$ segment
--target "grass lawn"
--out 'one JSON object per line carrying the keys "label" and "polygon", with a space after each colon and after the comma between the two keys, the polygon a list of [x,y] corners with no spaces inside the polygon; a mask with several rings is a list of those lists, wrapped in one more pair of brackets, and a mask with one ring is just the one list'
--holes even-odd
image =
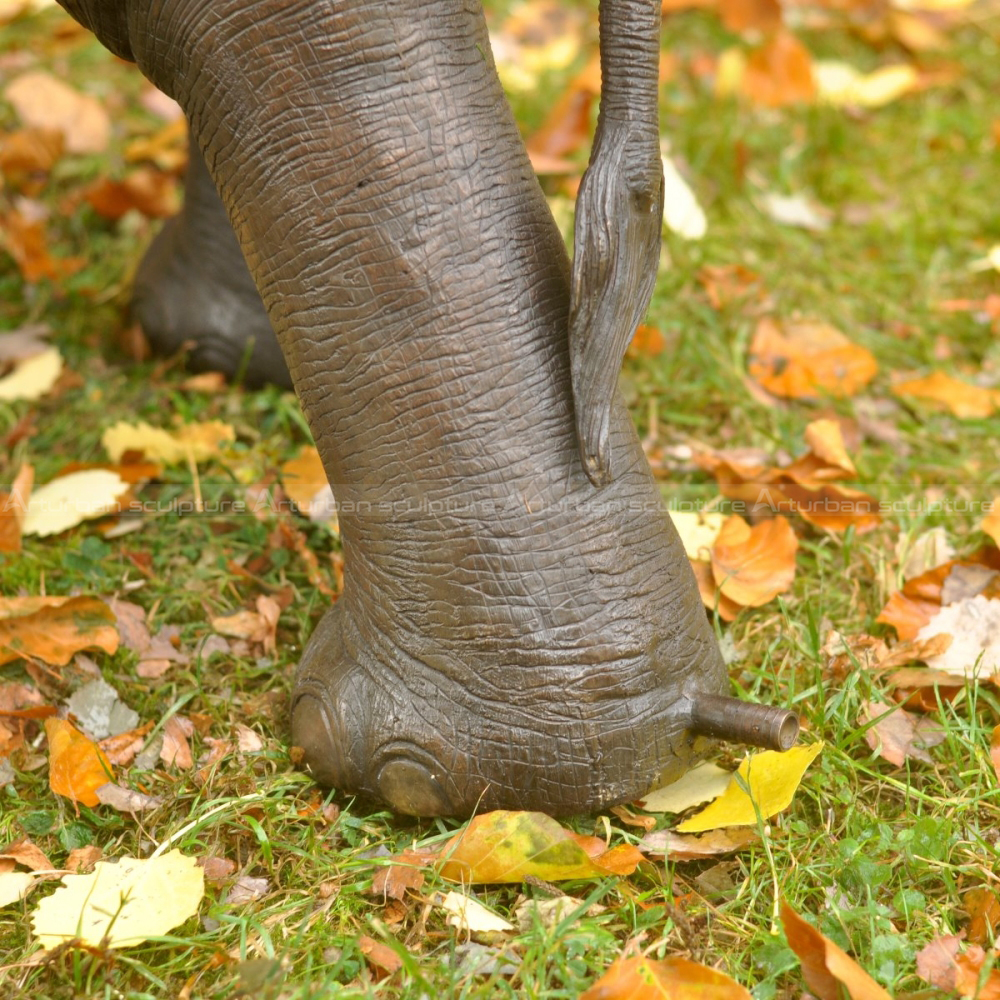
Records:
{"label": "grass lawn", "polygon": [[[808,742],[825,741],[788,810],[762,824],[750,846],[710,860],[683,861],[653,856],[628,877],[479,886],[471,892],[515,929],[473,938],[449,925],[436,895],[455,888],[428,868],[423,885],[394,900],[371,890],[389,855],[446,841],[457,824],[404,820],[319,790],[290,761],[286,703],[296,659],[337,584],[341,562],[336,531],[296,515],[144,517],[132,533],[104,535],[108,520],[25,541],[21,554],[0,556],[0,595],[113,595],[142,606],[151,630],[176,625],[175,647],[191,655],[156,677],[137,674],[138,653],[126,646],[57,668],[16,660],[0,667],[0,685],[29,684],[55,706],[98,671],[157,738],[188,718],[194,766],[154,759],[118,772],[119,783],[163,802],[137,814],[77,804],[50,790],[45,732],[35,720],[0,774],[0,846],[28,837],[60,868],[73,850],[95,844],[106,858],[146,857],[163,842],[205,862],[211,877],[198,916],[137,948],[60,949],[38,964],[30,914],[55,881],[0,909],[0,997],[396,997],[578,997],[625,951],[685,956],[728,973],[760,1000],[799,997],[807,987],[778,915],[782,899],[806,917],[896,997],[927,990],[916,956],[932,939],[965,930],[992,955],[993,923],[1000,915],[1000,781],[989,754],[1000,705],[994,685],[960,681],[939,695],[924,687],[923,709],[941,725],[940,743],[895,765],[870,746],[861,716],[867,702],[893,704],[894,682],[865,658],[876,637],[893,647],[896,631],[875,621],[932,529],[962,557],[994,543],[978,528],[1000,485],[1000,417],[962,417],[890,391],[895,378],[940,370],[986,390],[1000,386],[1000,278],[986,257],[1000,242],[1000,7],[984,2],[939,26],[944,47],[914,53],[883,32],[888,8],[873,4],[847,15],[790,7],[787,17],[815,60],[843,60],[864,71],[896,62],[919,67],[920,86],[881,108],[831,107],[811,99],[776,107],[714,92],[720,56],[733,46],[749,53],[760,40],[728,32],[714,10],[685,10],[665,16],[661,131],[708,219],[700,241],[665,233],[659,284],[646,321],[659,335],[627,359],[621,383],[666,494],[728,512],[733,504],[693,457],[702,449],[754,448],[784,464],[805,452],[804,429],[820,416],[838,420],[857,470],[850,483],[889,505],[875,530],[829,530],[792,517],[798,540],[795,580],[774,599],[717,625],[737,695],[796,708]],[[70,372],[43,399],[0,403],[0,483],[10,483],[24,461],[44,484],[73,462],[106,462],[101,433],[115,421],[225,421],[236,434],[222,459],[167,465],[140,496],[167,504],[258,497],[311,439],[292,393],[191,388],[177,360],[133,362],[123,348],[130,275],[159,223],[133,209],[112,222],[80,195],[95,180],[126,175],[129,143],[163,129],[140,76],[50,8],[0,28],[0,91],[20,73],[41,69],[98,98],[114,122],[105,152],[62,155],[42,179],[0,186],[0,232],[10,244],[11,214],[45,206],[44,231],[55,259],[81,258],[73,272],[28,281],[11,254],[0,252],[0,332],[47,323]],[[805,401],[768,396],[747,377],[752,340],[762,316],[825,321],[876,358],[879,372],[854,394]],[[530,134],[595,51],[590,8],[565,66],[542,62],[532,88],[511,91],[517,117]],[[255,607],[262,594],[280,606],[275,646],[232,637],[212,655],[193,655],[217,618]],[[617,844],[637,843],[646,831],[612,815],[577,817],[567,825]],[[780,222],[765,207],[769,194],[795,198],[820,218],[810,229]],[[555,921],[518,904],[563,892],[581,902]],[[568,202],[563,179],[543,179],[559,215]],[[13,107],[0,98],[0,132],[20,127]],[[750,281],[737,295],[720,294],[723,273]],[[717,760],[733,768],[743,754],[722,748]],[[676,816],[657,814],[656,829],[676,827]],[[514,7],[494,6],[497,27]]]}

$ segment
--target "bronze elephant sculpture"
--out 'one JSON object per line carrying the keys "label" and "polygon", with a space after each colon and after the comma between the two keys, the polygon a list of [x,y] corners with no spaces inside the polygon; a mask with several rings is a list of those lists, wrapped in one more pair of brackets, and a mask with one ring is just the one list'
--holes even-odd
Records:
{"label": "bronze elephant sculpture", "polygon": [[339,503],[347,585],[303,652],[293,696],[293,740],[319,781],[374,797],[407,814],[466,814],[478,808],[537,808],[555,814],[594,809],[637,796],[662,772],[680,772],[716,736],[787,748],[798,730],[795,715],[726,698],[727,675],[680,542],[668,521],[616,383],[623,353],[649,302],[657,267],[663,195],[658,139],[659,0],[601,0],[602,105],[591,163],[581,186],[573,267],[530,165],[495,71],[485,22],[477,0],[60,0],[72,14],[183,106],[195,145],[185,214],[155,244],[137,281],[136,309],[163,348],[194,338],[196,362],[234,371],[246,353],[249,381],[291,379]]}

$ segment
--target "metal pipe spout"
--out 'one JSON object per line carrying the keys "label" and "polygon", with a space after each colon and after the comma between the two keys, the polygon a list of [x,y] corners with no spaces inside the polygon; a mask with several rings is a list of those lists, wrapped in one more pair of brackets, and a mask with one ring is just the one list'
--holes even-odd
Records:
{"label": "metal pipe spout", "polygon": [[782,751],[790,749],[797,740],[800,726],[797,714],[789,710],[744,701],[733,697],[700,693],[693,701],[690,726],[696,734],[767,749]]}

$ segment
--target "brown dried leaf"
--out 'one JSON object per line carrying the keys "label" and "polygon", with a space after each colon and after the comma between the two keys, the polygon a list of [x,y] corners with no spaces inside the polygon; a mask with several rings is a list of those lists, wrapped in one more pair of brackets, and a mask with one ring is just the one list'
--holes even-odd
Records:
{"label": "brown dried leaf", "polygon": [[209,855],[199,862],[204,871],[206,882],[214,887],[218,888],[236,871],[237,865],[227,858]]}
{"label": "brown dried leaf", "polygon": [[425,876],[421,869],[436,859],[437,854],[412,850],[408,850],[391,859],[389,864],[379,868],[373,879],[371,890],[372,895],[402,900],[405,896],[408,890],[419,891],[424,884]]}
{"label": "brown dried leaf", "polygon": [[33,175],[48,173],[63,154],[64,138],[62,132],[56,129],[34,127],[0,135],[0,172],[12,187],[22,188],[31,181]]}
{"label": "brown dried leaf", "polygon": [[25,283],[34,284],[43,279],[58,281],[79,271],[86,261],[82,257],[56,258],[49,253],[43,218],[30,217],[16,208],[0,215],[0,241],[17,264]]}
{"label": "brown dried leaf", "polygon": [[639,845],[641,849],[655,855],[664,855],[676,861],[698,860],[707,859],[735,852],[759,841],[759,832],[753,828],[730,827],[710,831],[703,834],[681,834],[668,830],[657,831],[644,837]]}
{"label": "brown dried leaf", "polygon": [[899,707],[867,702],[862,705],[859,725],[865,726],[874,722],[864,733],[866,741],[872,750],[896,766],[902,766],[907,758],[918,760],[924,763],[934,764],[926,749],[942,743],[946,734],[940,723],[924,716],[912,715]]}
{"label": "brown dried leaf", "polygon": [[803,976],[811,992],[820,1000],[841,1000],[844,988],[852,1000],[891,1000],[890,995],[869,976],[856,962],[832,941],[799,916],[784,900],[781,905],[781,918],[789,945],[799,958],[802,965]]}
{"label": "brown dried leaf", "polygon": [[190,720],[183,716],[174,715],[165,722],[163,729],[163,743],[160,753],[160,759],[168,766],[173,764],[182,769],[188,770],[193,767],[193,759],[188,739],[194,732],[194,727]]}
{"label": "brown dried leaf", "polygon": [[43,852],[29,838],[22,838],[3,848],[0,852],[0,859],[9,859],[33,871],[52,871],[55,867]]}
{"label": "brown dried leaf", "polygon": [[65,869],[71,872],[80,873],[90,870],[104,856],[100,847],[89,845],[84,847],[76,848],[70,851],[65,863]]}
{"label": "brown dried leaf", "polygon": [[402,967],[402,958],[390,947],[377,941],[366,935],[361,935],[358,940],[359,947],[369,964],[376,973],[380,973],[384,976],[393,974]]}
{"label": "brown dried leaf", "polygon": [[588,64],[571,82],[552,108],[539,128],[528,137],[526,144],[530,154],[552,158],[570,157],[584,149],[590,142],[592,103],[600,94],[601,83],[599,59],[595,56]]}
{"label": "brown dried leaf", "polygon": [[964,997],[974,997],[978,1000],[1000,1000],[1000,972],[994,967],[980,986],[981,971],[987,955],[979,945],[970,945],[964,953],[959,954],[961,936],[945,936],[934,940],[917,954],[917,971],[922,978],[940,989],[957,992]]}
{"label": "brown dried leaf", "polygon": [[135,813],[150,809],[157,808],[163,804],[163,799],[126,788],[118,784],[109,782],[95,790],[101,804],[107,805],[120,812]]}

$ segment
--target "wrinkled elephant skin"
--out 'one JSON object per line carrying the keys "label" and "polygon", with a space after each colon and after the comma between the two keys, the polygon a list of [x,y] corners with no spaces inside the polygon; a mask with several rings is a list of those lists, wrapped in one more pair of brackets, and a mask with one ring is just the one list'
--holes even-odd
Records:
{"label": "wrinkled elephant skin", "polygon": [[[316,778],[339,789],[373,795],[406,814],[467,814],[478,808],[538,808],[554,814],[594,809],[641,794],[661,771],[681,771],[700,750],[698,697],[725,691],[726,673],[682,548],[667,521],[634,429],[609,377],[593,378],[593,365],[617,364],[631,330],[615,326],[606,347],[593,346],[606,290],[590,288],[586,274],[606,275],[608,262],[582,254],[570,332],[571,268],[497,79],[482,11],[466,0],[398,0],[394,3],[308,0],[62,0],[72,13],[182,105],[263,300],[338,501],[346,567],[346,590],[318,627],[302,657],[293,698],[293,739]],[[657,247],[646,217],[659,211],[659,174],[650,163],[649,130],[612,121],[629,148],[611,152],[626,167],[626,183],[595,181],[595,208],[626,204],[632,214],[620,242],[639,249],[632,285],[648,298]],[[592,398],[598,418],[579,420]]]}

